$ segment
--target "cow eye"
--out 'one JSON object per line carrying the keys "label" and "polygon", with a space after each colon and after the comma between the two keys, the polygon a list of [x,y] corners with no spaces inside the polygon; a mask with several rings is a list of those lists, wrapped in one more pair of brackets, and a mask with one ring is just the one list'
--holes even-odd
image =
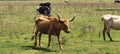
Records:
{"label": "cow eye", "polygon": [[64,24],[64,22],[62,21],[58,21],[62,24]]}
{"label": "cow eye", "polygon": [[67,27],[67,25],[64,25],[64,27]]}

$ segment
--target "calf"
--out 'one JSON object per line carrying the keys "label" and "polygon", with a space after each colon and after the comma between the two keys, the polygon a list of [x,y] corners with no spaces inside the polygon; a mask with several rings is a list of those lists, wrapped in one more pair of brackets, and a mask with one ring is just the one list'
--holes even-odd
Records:
{"label": "calf", "polygon": [[42,34],[48,34],[48,49],[50,47],[51,37],[51,35],[53,35],[57,36],[59,44],[59,46],[62,50],[62,47],[60,35],[61,30],[62,30],[66,33],[70,33],[69,24],[69,22],[73,21],[75,19],[75,15],[73,18],[74,19],[68,20],[63,20],[65,21],[60,20],[60,17],[57,13],[58,18],[54,17],[49,17],[45,18],[40,16],[38,19],[36,18],[37,19],[35,23],[35,28],[37,29],[34,29],[33,36],[32,35],[32,40],[33,40],[35,36],[35,42],[34,46],[38,45],[37,44],[37,36],[38,32],[40,32],[39,35],[39,45],[41,48],[41,38]]}

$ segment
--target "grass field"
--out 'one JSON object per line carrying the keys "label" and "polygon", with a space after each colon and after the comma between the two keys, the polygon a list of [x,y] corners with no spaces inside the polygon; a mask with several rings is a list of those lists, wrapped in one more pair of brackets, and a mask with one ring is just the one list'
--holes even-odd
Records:
{"label": "grass field", "polygon": [[[114,42],[110,42],[110,41],[106,35],[107,41],[103,41],[103,37],[98,37],[98,33],[100,28],[100,19],[102,15],[107,14],[119,15],[120,13],[120,4],[117,4],[113,3],[113,0],[74,0],[70,1],[70,3],[69,4],[65,4],[63,0],[57,1],[59,0],[42,0],[38,1],[0,1],[0,54],[120,54],[120,31],[114,30],[111,29],[111,37],[113,38]],[[34,17],[36,14],[36,8],[38,4],[42,2],[46,2],[47,1],[51,2],[52,12],[51,14],[56,17],[55,13],[58,13],[61,17],[63,19],[72,19],[70,18],[74,16],[74,14],[77,14],[76,19],[72,22],[70,24],[71,33],[69,34],[67,34],[62,31],[61,34],[63,45],[64,50],[60,50],[58,46],[58,42],[56,37],[54,35],[52,38],[51,46],[48,50],[47,46],[48,40],[47,34],[42,36],[42,42],[43,46],[41,49],[38,45],[36,48],[33,48],[34,43],[35,42],[30,40],[32,34],[34,22]]]}

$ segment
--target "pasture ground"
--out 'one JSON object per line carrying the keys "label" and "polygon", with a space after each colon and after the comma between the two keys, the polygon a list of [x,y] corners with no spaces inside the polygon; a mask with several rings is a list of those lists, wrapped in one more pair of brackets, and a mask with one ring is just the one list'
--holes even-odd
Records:
{"label": "pasture ground", "polygon": [[74,0],[69,2],[69,4],[65,4],[63,1],[63,0],[58,1],[56,0],[45,0],[52,3],[52,14],[54,17],[56,12],[57,13],[61,16],[61,19],[71,19],[71,16],[72,18],[74,14],[77,14],[76,19],[72,22],[70,24],[71,33],[69,34],[64,33],[62,30],[61,35],[64,50],[60,50],[58,46],[58,42],[56,37],[54,35],[52,38],[51,46],[49,49],[45,47],[47,47],[48,39],[47,35],[43,35],[42,38],[42,42],[43,46],[41,49],[38,45],[36,48],[33,47],[34,43],[34,41],[30,41],[33,29],[34,21],[34,17],[36,14],[36,8],[39,3],[44,2],[46,1],[42,0],[40,1],[0,1],[0,54],[49,54],[47,53],[52,54],[120,54],[120,31],[112,30],[111,28],[111,37],[113,38],[114,42],[110,42],[110,41],[108,38],[108,36],[106,36],[107,41],[103,41],[102,33],[100,38],[99,36],[98,38],[98,34],[100,27],[100,19],[102,15],[107,14],[120,15],[120,4],[117,4],[113,3],[113,0],[89,0],[91,1],[85,0]]}

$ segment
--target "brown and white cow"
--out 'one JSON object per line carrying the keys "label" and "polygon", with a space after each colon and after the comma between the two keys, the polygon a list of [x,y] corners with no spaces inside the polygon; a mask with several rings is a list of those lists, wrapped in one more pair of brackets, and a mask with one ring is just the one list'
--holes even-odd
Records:
{"label": "brown and white cow", "polygon": [[103,38],[104,42],[106,40],[105,35],[106,32],[111,41],[113,41],[110,35],[110,28],[117,30],[120,30],[120,16],[107,14],[105,15],[103,15],[101,20],[103,21],[104,25],[103,32],[102,30],[103,36],[104,40]]}
{"label": "brown and white cow", "polygon": [[42,34],[48,34],[48,49],[50,47],[51,37],[51,35],[53,35],[57,36],[60,48],[62,49],[63,48],[61,42],[60,33],[62,29],[65,33],[70,33],[69,24],[69,22],[73,21],[75,19],[75,15],[71,20],[63,20],[65,21],[60,20],[60,17],[57,13],[57,18],[55,17],[46,17],[45,15],[45,18],[41,16],[37,17],[39,16],[37,16],[35,24],[35,27],[32,38],[31,39],[33,40],[35,36],[35,41],[34,46],[38,45],[37,44],[37,36],[38,32],[40,32],[39,35],[39,45],[41,48],[41,38]]}

